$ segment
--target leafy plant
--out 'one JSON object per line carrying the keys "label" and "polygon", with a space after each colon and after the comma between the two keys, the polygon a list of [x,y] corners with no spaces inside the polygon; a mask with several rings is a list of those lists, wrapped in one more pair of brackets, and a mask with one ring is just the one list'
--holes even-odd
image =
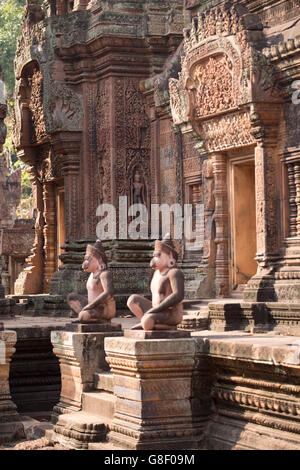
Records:
{"label": "leafy plant", "polygon": [[12,100],[15,79],[14,76],[14,58],[16,47],[16,40],[20,33],[20,26],[25,3],[25,0],[0,0],[0,65],[2,69],[3,79],[7,88],[8,98]]}
{"label": "leafy plant", "polygon": [[7,138],[3,148],[3,152],[7,160],[10,164],[10,170],[11,172],[18,168],[22,170],[21,176],[22,192],[21,202],[17,210],[17,217],[27,218],[31,216],[33,202],[32,189],[28,173],[26,169],[26,165],[17,158],[12,142],[12,133],[13,129],[12,112],[14,101],[13,95],[15,82],[14,67],[14,59],[16,48],[16,42],[17,38],[20,34],[20,28],[22,16],[25,4],[25,0],[0,0],[0,66],[2,70],[2,78],[5,83],[7,92],[7,97],[8,115],[6,119],[7,133]]}

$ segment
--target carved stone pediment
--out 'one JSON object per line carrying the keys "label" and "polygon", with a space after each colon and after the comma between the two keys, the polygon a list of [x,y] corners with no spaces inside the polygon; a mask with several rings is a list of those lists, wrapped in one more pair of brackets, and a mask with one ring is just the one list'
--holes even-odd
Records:
{"label": "carved stone pediment", "polygon": [[264,44],[264,37],[259,17],[249,13],[243,5],[233,4],[228,4],[224,6],[212,9],[193,18],[191,29],[184,30],[184,48],[185,54],[182,58],[182,67],[178,80],[174,79],[169,80],[170,98],[170,103],[174,124],[181,126],[191,123],[198,136],[203,140],[207,151],[214,151],[254,143],[255,139],[252,135],[251,125],[252,115],[255,111],[255,105],[264,102],[278,102],[280,94],[276,88],[274,70],[268,59],[261,51]]}

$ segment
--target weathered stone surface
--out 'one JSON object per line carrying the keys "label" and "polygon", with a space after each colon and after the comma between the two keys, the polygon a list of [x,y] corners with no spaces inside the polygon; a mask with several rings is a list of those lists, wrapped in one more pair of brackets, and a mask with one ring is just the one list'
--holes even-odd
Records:
{"label": "weathered stone surface", "polygon": [[188,449],[195,448],[199,429],[196,425],[192,425],[192,419],[190,398],[192,393],[192,374],[195,363],[195,344],[193,339],[184,338],[180,339],[155,339],[141,340],[122,337],[124,338],[107,338],[104,343],[108,362],[114,375],[114,392],[116,396],[116,401],[114,418],[110,427],[109,442],[127,449],[176,449],[183,448]]}
{"label": "weathered stone surface", "polygon": [[118,336],[122,335],[122,331],[111,331],[91,333],[77,333],[65,331],[52,331],[51,336],[54,354],[59,358],[61,374],[61,391],[60,400],[53,410],[52,421],[56,422],[60,414],[68,413],[81,410],[82,406],[82,394],[87,391],[92,390],[94,386],[94,373],[100,369],[106,370],[108,366],[105,358],[104,341],[107,336]]}
{"label": "weathered stone surface", "polygon": [[190,333],[186,331],[174,330],[153,330],[149,331],[141,330],[125,330],[124,333],[124,337],[128,338],[139,339],[169,339],[186,338],[190,337]]}
{"label": "weathered stone surface", "polygon": [[79,333],[105,332],[110,332],[121,331],[122,329],[121,325],[113,323],[107,322],[91,324],[75,323],[76,322],[72,323],[67,323],[64,329],[66,331],[74,332]]}
{"label": "weathered stone surface", "polygon": [[243,330],[253,332],[269,332],[273,331],[277,333],[299,335],[300,333],[300,303],[276,302],[257,302],[235,301],[228,300],[209,303],[209,326],[211,330],[218,331]]}
{"label": "weathered stone surface", "polygon": [[0,332],[0,443],[10,442],[11,441],[21,439],[25,437],[23,424],[21,422],[16,406],[11,399],[9,383],[9,375],[11,358],[15,351],[16,336],[15,332],[6,330]]}
{"label": "weathered stone surface", "polygon": [[206,437],[202,444],[203,448],[219,450],[226,449],[294,450],[299,449],[300,441],[300,411],[299,390],[300,338],[293,336],[283,336],[268,334],[248,334],[240,331],[232,332],[207,332],[193,332],[192,336],[197,339],[197,356],[208,363],[211,378],[210,393],[212,399],[211,412],[207,428]]}
{"label": "weathered stone surface", "polygon": [[10,388],[13,399],[18,408],[19,412],[28,414],[34,412],[51,412],[54,406],[58,401],[60,393],[61,383],[60,372],[58,360],[53,353],[53,348],[50,339],[52,329],[63,329],[67,320],[58,318],[32,317],[16,317],[4,320],[5,328],[16,332],[17,336],[16,351],[12,358],[10,369]]}

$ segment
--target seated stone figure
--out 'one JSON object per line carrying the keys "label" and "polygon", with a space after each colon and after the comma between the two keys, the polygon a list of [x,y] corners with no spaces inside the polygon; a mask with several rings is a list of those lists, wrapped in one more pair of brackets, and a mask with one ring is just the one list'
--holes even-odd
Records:
{"label": "seated stone figure", "polygon": [[113,296],[114,292],[111,272],[107,268],[107,259],[101,242],[98,239],[95,244],[87,246],[82,268],[85,272],[90,273],[87,283],[88,298],[75,293],[68,294],[67,301],[71,308],[78,314],[78,318],[77,322],[82,323],[101,323],[109,320],[115,316],[116,306]]}
{"label": "seated stone figure", "polygon": [[183,272],[176,267],[178,256],[172,240],[166,235],[162,241],[157,240],[155,243],[155,248],[150,266],[155,270],[151,283],[152,302],[140,295],[132,295],[128,300],[127,304],[132,313],[142,321],[131,329],[158,330],[165,330],[176,329],[177,325],[182,321],[183,313],[182,301],[184,297],[184,279]]}

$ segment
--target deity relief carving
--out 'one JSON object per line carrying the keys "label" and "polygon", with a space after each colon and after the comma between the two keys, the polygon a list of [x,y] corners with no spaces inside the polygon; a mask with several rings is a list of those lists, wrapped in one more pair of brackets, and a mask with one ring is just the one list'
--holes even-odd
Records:
{"label": "deity relief carving", "polygon": [[133,175],[132,180],[130,185],[131,191],[131,204],[142,204],[146,205],[147,199],[147,190],[145,182],[142,174],[140,170],[136,169]]}
{"label": "deity relief carving", "polygon": [[195,113],[197,118],[223,111],[231,108],[235,106],[235,98],[233,89],[232,68],[232,63],[226,55],[221,55],[212,57],[200,64],[196,65],[192,73],[193,82],[195,87],[193,91],[195,99]]}

